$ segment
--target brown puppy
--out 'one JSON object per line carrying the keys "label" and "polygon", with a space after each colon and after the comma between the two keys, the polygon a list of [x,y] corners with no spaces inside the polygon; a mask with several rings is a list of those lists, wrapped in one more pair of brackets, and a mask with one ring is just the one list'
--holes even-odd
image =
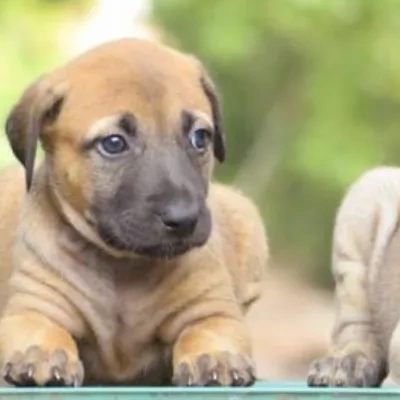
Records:
{"label": "brown puppy", "polygon": [[[249,385],[254,379],[251,346],[244,320],[245,311],[259,296],[268,251],[262,221],[254,205],[241,194],[224,186],[210,183],[214,156],[222,162],[225,153],[218,100],[211,80],[195,58],[147,41],[126,39],[106,44],[88,52],[40,79],[28,88],[10,114],[6,129],[14,153],[25,168],[28,191],[26,197],[23,169],[11,168],[0,174],[0,260],[3,281],[11,274],[9,292],[0,325],[0,349],[5,381],[16,385],[147,384],[208,385]],[[33,173],[34,157],[38,137],[44,149],[44,160]]]}

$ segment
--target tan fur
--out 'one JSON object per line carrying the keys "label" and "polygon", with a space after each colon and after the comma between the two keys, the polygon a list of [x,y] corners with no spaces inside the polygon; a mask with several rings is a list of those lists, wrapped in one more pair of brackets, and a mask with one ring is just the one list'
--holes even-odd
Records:
{"label": "tan fur", "polygon": [[[84,364],[84,384],[161,384],[169,381],[186,362],[194,370],[199,357],[207,355],[213,364],[229,365],[240,372],[241,365],[232,365],[242,357],[245,367],[251,365],[251,345],[244,319],[248,307],[259,297],[268,251],[263,224],[256,208],[246,197],[234,189],[218,184],[211,184],[208,199],[213,221],[211,236],[205,245],[172,259],[153,259],[125,253],[109,248],[85,221],[86,194],[91,184],[90,164],[75,150],[83,132],[89,135],[94,122],[125,109],[129,104],[147,125],[162,127],[156,131],[169,135],[176,131],[171,128],[182,102],[204,114],[211,122],[210,107],[198,83],[198,65],[192,59],[177,52],[139,41],[132,42],[123,40],[96,50],[75,60],[51,74],[38,85],[66,88],[73,82],[68,101],[59,119],[42,133],[46,158],[36,169],[32,191],[25,197],[24,176],[22,167],[13,167],[0,173],[0,267],[3,294],[6,281],[11,273],[10,292],[0,323],[0,352],[3,365],[21,360],[25,353],[37,372],[36,384],[44,384],[49,378],[51,362],[61,349],[67,359],[61,362],[67,384],[82,383],[80,359]],[[128,74],[124,68],[130,46],[135,46],[136,58],[132,62],[138,74]],[[146,98],[155,79],[163,91],[156,94],[157,103]],[[204,168],[210,177],[213,162],[210,158]],[[107,78],[111,77],[121,84],[110,88]],[[226,368],[222,384],[232,384]],[[153,64],[162,65],[162,74],[153,68]],[[47,154],[52,154],[52,162],[48,161]]]}
{"label": "tan fur", "polygon": [[335,386],[378,386],[386,376],[388,363],[390,375],[400,384],[400,337],[398,325],[400,318],[400,272],[399,268],[400,254],[400,169],[392,167],[380,167],[367,172],[352,185],[345,196],[338,212],[335,225],[333,247],[333,273],[335,278],[337,307],[332,349],[328,357],[313,364],[309,378],[311,384]]}

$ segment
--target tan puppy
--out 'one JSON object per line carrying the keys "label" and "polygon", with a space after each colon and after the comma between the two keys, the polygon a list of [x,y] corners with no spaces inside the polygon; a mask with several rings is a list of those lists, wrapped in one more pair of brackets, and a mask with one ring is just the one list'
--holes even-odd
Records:
{"label": "tan puppy", "polygon": [[[10,168],[0,174],[0,263],[4,281],[12,271],[9,293],[0,326],[0,348],[5,381],[17,385],[141,384],[214,385],[249,385],[255,380],[249,336],[244,321],[245,311],[259,296],[267,255],[267,245],[262,221],[254,205],[241,194],[222,185],[209,184],[213,167],[213,155],[221,162],[224,158],[224,144],[218,100],[211,80],[195,58],[147,41],[125,39],[100,46],[40,79],[27,89],[10,114],[6,129],[13,151],[25,168],[27,185],[30,190],[25,198],[24,174],[22,168]],[[34,154],[39,137],[46,156],[33,175]]]}
{"label": "tan puppy", "polygon": [[369,171],[353,184],[346,195],[337,215],[334,235],[333,252],[333,271],[336,284],[337,310],[336,322],[333,334],[333,344],[331,353],[324,359],[316,361],[311,367],[309,374],[309,384],[317,386],[379,386],[389,373],[400,384],[400,220],[400,168],[380,167]]}

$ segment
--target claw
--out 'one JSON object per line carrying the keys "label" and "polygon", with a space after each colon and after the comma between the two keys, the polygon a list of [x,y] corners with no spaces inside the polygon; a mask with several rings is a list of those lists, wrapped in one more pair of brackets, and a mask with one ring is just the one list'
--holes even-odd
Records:
{"label": "claw", "polygon": [[79,385],[79,379],[77,375],[74,375],[72,379],[72,386],[74,387],[78,387]]}
{"label": "claw", "polygon": [[25,369],[20,375],[20,385],[23,386],[35,386],[35,382],[33,376],[34,378],[34,373],[35,369],[33,364],[32,363],[28,363],[30,364],[27,364]]}
{"label": "claw", "polygon": [[344,381],[341,379],[336,379],[335,382],[335,386],[339,387],[343,387],[344,385]]}
{"label": "claw", "polygon": [[4,379],[7,379],[10,375],[12,369],[12,365],[9,361],[8,363],[6,363],[3,369],[3,371],[2,375]]}
{"label": "claw", "polygon": [[250,379],[249,380],[246,384],[246,386],[252,386],[256,381],[256,377],[254,375],[250,375]]}
{"label": "claw", "polygon": [[187,386],[193,386],[194,384],[192,376],[190,374],[188,375]]}
{"label": "claw", "polygon": [[214,371],[211,371],[209,379],[207,383],[205,384],[208,386],[219,386],[220,384],[218,375],[217,371],[213,370]]}
{"label": "claw", "polygon": [[243,377],[239,376],[238,372],[235,370],[233,371],[232,372],[232,386],[243,386],[245,382]]}
{"label": "claw", "polygon": [[57,367],[53,367],[52,370],[52,376],[56,382],[61,381],[61,377],[59,368]]}
{"label": "claw", "polygon": [[13,367],[12,363],[8,362],[7,364],[6,362],[4,369],[3,367],[3,371],[2,375],[4,380],[8,383],[15,386],[19,386],[18,382],[14,380],[11,376],[11,371]]}
{"label": "claw", "polygon": [[34,375],[34,369],[35,369],[33,364],[29,364],[27,368],[26,375],[28,378],[28,379],[32,380]]}
{"label": "claw", "polygon": [[307,379],[307,385],[311,387],[314,386],[315,386],[316,374],[310,374]]}
{"label": "claw", "polygon": [[51,386],[49,387],[56,386],[65,386],[65,379],[61,376],[61,372],[59,368],[57,367],[52,367],[51,372],[51,379],[47,382],[46,386]]}
{"label": "claw", "polygon": [[209,385],[217,385],[219,381],[218,376],[217,370],[216,372],[215,370],[211,372],[209,381]]}
{"label": "claw", "polygon": [[321,378],[320,382],[320,386],[324,386],[322,387],[328,386],[328,378],[325,376]]}

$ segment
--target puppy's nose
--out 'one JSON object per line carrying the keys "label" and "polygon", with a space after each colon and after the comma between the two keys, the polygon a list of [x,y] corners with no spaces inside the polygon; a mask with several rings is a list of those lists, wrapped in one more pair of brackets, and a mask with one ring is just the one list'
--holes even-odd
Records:
{"label": "puppy's nose", "polygon": [[163,211],[160,216],[161,220],[165,227],[170,233],[180,237],[190,236],[194,231],[199,217],[199,207],[193,204],[189,206],[187,205],[174,204],[166,207]]}

